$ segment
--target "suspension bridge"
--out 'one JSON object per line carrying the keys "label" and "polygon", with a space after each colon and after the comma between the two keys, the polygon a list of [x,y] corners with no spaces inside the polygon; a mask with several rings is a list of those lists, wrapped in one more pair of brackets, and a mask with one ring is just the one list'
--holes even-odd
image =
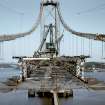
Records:
{"label": "suspension bridge", "polygon": [[[58,16],[57,19],[57,23],[59,19],[59,27],[61,23],[62,27],[63,26],[65,31],[70,32],[70,35],[68,34],[69,35],[67,36],[71,36],[75,38],[77,37],[75,50],[74,48],[71,48],[72,51],[74,49],[75,52],[73,52],[76,56],[76,52],[79,56],[80,54],[83,55],[85,51],[84,52],[85,48],[85,44],[84,40],[86,39],[89,40],[88,43],[89,44],[88,47],[88,55],[92,56],[93,45],[95,41],[92,40],[96,40],[97,43],[98,43],[97,41],[99,41],[103,44],[100,44],[100,49],[102,53],[103,54],[101,54],[103,58],[104,54],[104,41],[105,39],[104,34],[98,33],[99,32],[95,33],[90,33],[78,32],[74,29],[72,29],[70,25],[67,25],[63,18],[62,13],[61,15],[61,10],[60,5],[59,4],[56,5],[59,5],[59,6],[57,6],[57,10],[56,11]],[[43,16],[43,13],[48,10],[44,10],[44,6],[42,6],[41,8],[40,6],[40,11],[35,23],[33,24],[32,28],[29,28],[31,29],[26,31],[28,32],[21,32],[14,34],[16,33],[10,34],[5,34],[5,33],[0,35],[1,48],[0,52],[1,50],[1,56],[2,56],[4,52],[2,51],[4,50],[3,47],[3,43],[11,41],[11,43],[13,39],[14,40],[27,36],[31,35],[38,27],[39,25],[43,23],[44,25],[44,18],[45,18],[47,17]],[[49,11],[49,14],[52,18],[53,16],[53,14],[51,13],[53,10],[53,9]],[[81,53],[78,54],[78,46],[81,46],[80,49],[81,49]],[[81,45],[78,42],[78,37],[82,38],[80,39],[81,41]],[[59,40],[63,39],[63,35],[61,35],[58,39]],[[74,42],[72,42],[70,46],[75,44],[74,43]],[[62,31],[61,33],[63,34]],[[57,44],[57,39],[56,41]],[[73,45],[72,47],[74,47]],[[42,30],[41,31],[42,33]],[[70,38],[72,37],[69,37]],[[15,57],[15,54],[14,55]]]}
{"label": "suspension bridge", "polygon": [[[39,90],[38,94],[42,94],[42,97],[44,93],[48,93],[46,94],[49,95],[48,92],[53,93],[53,96],[55,105],[58,105],[57,98],[57,94],[59,93],[60,95],[60,92],[62,89],[64,94],[65,92],[66,96],[68,96],[74,93],[72,93],[71,88],[65,89],[65,86],[69,87],[68,86],[69,83],[65,85],[65,83],[62,83],[63,79],[67,76],[67,72],[68,72],[74,76],[76,78],[85,83],[87,82],[84,78],[83,71],[81,67],[85,62],[85,59],[90,57],[92,52],[92,40],[102,42],[102,58],[104,55],[104,48],[105,38],[105,34],[99,33],[95,33],[79,32],[74,29],[72,29],[70,25],[66,24],[66,23],[64,20],[61,12],[60,3],[58,0],[42,0],[40,4],[40,11],[36,21],[33,25],[28,31],[24,32],[9,34],[1,34],[0,37],[0,45],[5,42],[14,40],[31,35],[40,25],[41,29],[40,41],[38,49],[33,53],[32,57],[22,56],[17,56],[13,55],[13,58],[20,60],[18,62],[22,68],[22,81],[24,81],[30,78],[30,79],[35,80],[37,76],[39,80],[40,78],[40,81],[32,83],[35,85],[35,84],[39,85],[35,87],[34,86],[30,88],[35,88],[37,91],[40,87],[40,92]],[[76,36],[82,38],[81,41],[81,55],[71,56],[61,56],[60,53],[60,43],[61,43],[63,38],[66,35],[62,31],[60,27],[62,27],[64,31],[68,31],[67,32],[74,37]],[[86,46],[84,46],[85,41],[84,43],[83,37],[89,40],[89,55],[85,55],[84,52],[84,47],[88,47]],[[49,11],[49,17],[50,18],[46,19],[46,9],[50,10]],[[33,90],[30,90],[29,92],[29,96],[34,94]],[[77,43],[76,52],[78,49],[78,41]],[[4,46],[0,46],[1,51],[2,53],[2,47]],[[74,50],[74,48],[71,49]],[[82,74],[81,76],[79,75]],[[40,85],[37,84],[39,83]]]}

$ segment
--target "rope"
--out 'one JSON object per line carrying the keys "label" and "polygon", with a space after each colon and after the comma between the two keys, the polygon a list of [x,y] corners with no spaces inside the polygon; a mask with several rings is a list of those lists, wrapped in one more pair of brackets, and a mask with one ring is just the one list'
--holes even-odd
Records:
{"label": "rope", "polygon": [[104,42],[102,40],[102,59],[104,56]]}
{"label": "rope", "polygon": [[78,55],[78,37],[76,37],[76,55]]}
{"label": "rope", "polygon": [[84,37],[83,39],[83,56],[84,54]]}
{"label": "rope", "polygon": [[81,40],[81,56],[83,54],[82,51],[82,37]]}
{"label": "rope", "polygon": [[93,12],[100,9],[104,9],[105,7],[105,3],[98,5],[92,8],[85,10],[82,11],[77,13],[77,15],[85,14],[88,13]]}
{"label": "rope", "polygon": [[89,56],[91,56],[91,39],[89,39]]}
{"label": "rope", "polygon": [[[65,23],[61,14],[59,5],[58,4],[57,9],[59,17],[60,20],[65,29],[71,33],[81,37],[85,37],[85,38],[97,40],[102,41],[102,40],[105,41],[105,37],[105,34],[99,34],[88,33],[78,32],[72,29]],[[8,34],[0,35],[0,41],[5,41],[16,40],[14,39],[24,37],[28,35],[29,35],[33,32],[35,31],[39,24],[41,20],[43,9],[43,5],[41,5],[40,10],[40,11],[37,21],[29,31],[21,33],[6,35]],[[98,38],[100,35],[103,37],[104,37],[104,38]]]}
{"label": "rope", "polygon": [[[61,14],[59,4],[57,7],[58,14],[61,22],[65,29],[69,32],[80,37],[84,37],[84,38],[97,40],[102,41],[102,40],[105,41],[105,34],[99,34],[95,33],[97,34],[93,33],[90,33],[78,32],[74,30],[67,25],[63,19],[62,15]],[[100,37],[101,35],[101,39]],[[103,40],[102,38],[103,36]]]}
{"label": "rope", "polygon": [[0,43],[0,60],[2,56],[1,45],[1,41]]}
{"label": "rope", "polygon": [[91,50],[90,51],[92,57],[92,47],[93,49],[92,43],[92,39],[90,43],[90,48]]}
{"label": "rope", "polygon": [[4,50],[3,46],[4,48],[3,42],[0,42],[0,60],[3,60],[4,53],[3,49]]}
{"label": "rope", "polygon": [[0,2],[0,7],[7,9],[7,10],[12,12],[16,14],[22,14],[24,13],[17,10],[14,8],[9,7],[1,3]]}
{"label": "rope", "polygon": [[33,26],[29,31],[15,34],[11,34],[7,35],[8,34],[0,35],[0,41],[5,41],[16,40],[14,39],[24,37],[28,35],[29,35],[35,31],[39,24],[42,16],[43,9],[43,5],[41,5],[40,9],[40,13],[39,14],[36,22]]}
{"label": "rope", "polygon": [[72,34],[72,56],[74,56],[74,38]]}

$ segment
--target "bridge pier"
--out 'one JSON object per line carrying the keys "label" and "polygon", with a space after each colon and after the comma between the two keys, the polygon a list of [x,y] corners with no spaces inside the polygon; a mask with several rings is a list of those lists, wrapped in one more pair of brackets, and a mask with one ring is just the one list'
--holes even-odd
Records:
{"label": "bridge pier", "polygon": [[28,97],[35,97],[35,90],[33,89],[28,89]]}
{"label": "bridge pier", "polygon": [[51,92],[49,91],[38,91],[37,93],[39,97],[52,97],[53,96]]}
{"label": "bridge pier", "polygon": [[53,90],[44,90],[46,91],[40,90],[36,92],[35,89],[28,89],[28,96],[29,98],[37,96],[36,95],[36,94],[40,97],[49,97],[47,98],[51,97],[52,99],[52,103],[55,105],[59,105],[59,97],[64,97],[65,98],[69,97],[73,97],[73,90],[72,89],[68,90],[57,90],[59,91]]}
{"label": "bridge pier", "polygon": [[26,62],[22,62],[22,81],[25,81],[27,77],[27,66]]}
{"label": "bridge pier", "polygon": [[58,97],[62,97],[66,98],[69,97],[73,97],[73,90],[71,88],[70,90],[60,91],[56,94],[58,94]]}

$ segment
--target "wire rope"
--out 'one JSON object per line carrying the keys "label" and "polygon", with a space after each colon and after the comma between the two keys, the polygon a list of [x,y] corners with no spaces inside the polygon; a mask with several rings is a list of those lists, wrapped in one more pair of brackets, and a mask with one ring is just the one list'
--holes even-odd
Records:
{"label": "wire rope", "polygon": [[39,24],[42,16],[43,9],[43,5],[41,5],[40,9],[40,13],[39,14],[36,22],[30,30],[25,32],[22,32],[14,34],[8,34],[10,35],[6,34],[0,35],[0,41],[7,41],[14,40],[18,38],[24,37],[28,35],[29,35],[35,31]]}

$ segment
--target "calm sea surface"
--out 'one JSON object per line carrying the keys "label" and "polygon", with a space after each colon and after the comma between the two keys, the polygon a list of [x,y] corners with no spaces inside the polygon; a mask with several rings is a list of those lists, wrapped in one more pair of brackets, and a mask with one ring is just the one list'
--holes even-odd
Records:
{"label": "calm sea surface", "polygon": [[[65,99],[63,98],[59,99],[59,105],[105,105],[105,91],[94,91],[90,89],[89,90],[83,89],[75,89],[73,90],[74,92],[74,96],[73,98],[69,98]],[[17,90],[15,91],[14,91],[6,93],[0,93],[0,105],[52,105],[51,103],[51,99],[45,98],[41,98],[37,97],[33,98],[28,98],[27,95],[27,90]],[[21,73],[22,72],[18,69],[12,68],[1,68],[0,71],[0,82],[2,82],[6,81],[9,77],[17,75],[20,75]],[[101,80],[105,81],[105,72],[89,72],[84,74],[89,77],[94,77],[100,80]]]}

